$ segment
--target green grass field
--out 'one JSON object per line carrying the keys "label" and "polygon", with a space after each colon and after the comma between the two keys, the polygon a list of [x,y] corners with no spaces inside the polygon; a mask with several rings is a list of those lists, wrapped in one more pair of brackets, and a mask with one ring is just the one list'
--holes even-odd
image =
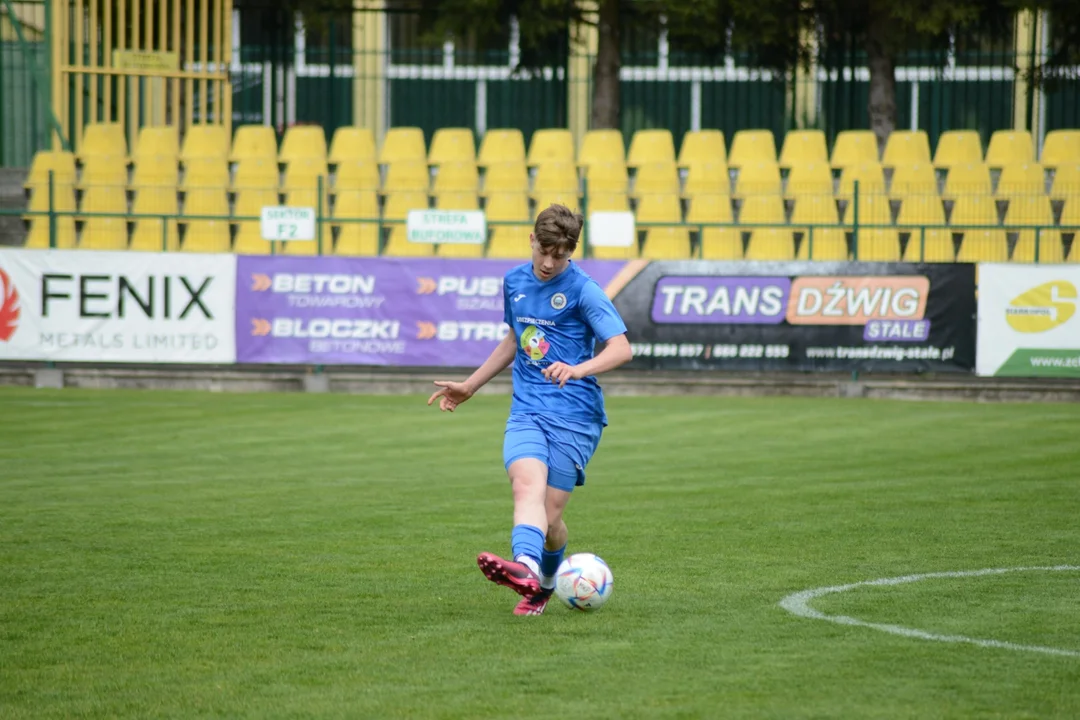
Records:
{"label": "green grass field", "polygon": [[[1080,563],[1080,406],[991,405],[810,399],[618,398],[608,400],[612,424],[567,514],[572,551],[597,551],[613,568],[616,592],[603,611],[586,615],[553,605],[542,618],[512,617],[514,595],[485,581],[473,562],[477,551],[507,552],[511,501],[500,463],[507,397],[479,397],[449,416],[425,406],[422,398],[25,390],[0,388],[0,718],[145,717],[491,718],[496,717],[677,718],[1080,717],[1080,657],[932,642],[794,616],[777,605],[788,594],[805,589],[917,573]],[[1080,572],[1027,572],[979,578],[948,578],[822,597],[817,610],[947,634],[1080,651]]]}

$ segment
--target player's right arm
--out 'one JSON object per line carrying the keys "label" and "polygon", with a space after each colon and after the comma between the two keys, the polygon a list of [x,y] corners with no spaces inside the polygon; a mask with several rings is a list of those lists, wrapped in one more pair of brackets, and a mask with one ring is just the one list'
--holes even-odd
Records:
{"label": "player's right arm", "polygon": [[439,387],[428,400],[429,407],[438,397],[440,410],[453,412],[456,407],[470,398],[478,390],[512,363],[517,351],[517,341],[512,328],[483,364],[463,382],[447,381],[435,381],[435,385]]}

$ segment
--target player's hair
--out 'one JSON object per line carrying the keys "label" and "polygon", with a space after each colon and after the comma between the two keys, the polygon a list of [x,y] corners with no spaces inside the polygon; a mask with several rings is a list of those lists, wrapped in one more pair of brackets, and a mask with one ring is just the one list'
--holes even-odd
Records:
{"label": "player's hair", "polygon": [[558,252],[568,254],[573,253],[577,246],[584,219],[582,215],[574,212],[564,205],[558,204],[553,204],[541,211],[537,217],[534,229],[534,234],[537,241],[544,250],[554,249]]}

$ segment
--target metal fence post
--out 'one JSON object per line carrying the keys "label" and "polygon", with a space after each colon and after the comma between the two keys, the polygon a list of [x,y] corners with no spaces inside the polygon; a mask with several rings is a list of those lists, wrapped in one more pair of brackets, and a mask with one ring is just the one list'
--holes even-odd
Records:
{"label": "metal fence post", "polygon": [[324,191],[323,176],[319,175],[317,178],[317,197],[316,220],[317,242],[317,254],[321,256],[323,253],[323,195]]}
{"label": "metal fence post", "polygon": [[807,243],[807,260],[813,260],[813,243],[814,225],[808,226]]}
{"label": "metal fence post", "polygon": [[853,190],[853,253],[855,261],[859,259],[859,254],[858,250],[859,246],[859,181],[855,179]]}
{"label": "metal fence post", "polygon": [[49,247],[53,249],[57,248],[57,221],[54,204],[55,197],[54,182],[54,171],[50,169],[48,177],[48,211],[49,233]]}
{"label": "metal fence post", "polygon": [[588,181],[586,177],[582,184],[582,215],[583,219],[582,232],[585,236],[585,242],[582,251],[582,257],[586,257],[586,251],[588,251],[588,256],[592,257],[591,245],[592,247],[591,239],[586,230],[588,222],[587,208],[588,204]]}
{"label": "metal fence post", "polygon": [[925,262],[925,244],[926,226],[922,225],[920,228],[920,262]]}
{"label": "metal fence post", "polygon": [[1040,244],[1040,237],[1042,226],[1036,226],[1035,231],[1035,240],[1034,259],[1034,263],[1038,265],[1040,258],[1039,259]]}

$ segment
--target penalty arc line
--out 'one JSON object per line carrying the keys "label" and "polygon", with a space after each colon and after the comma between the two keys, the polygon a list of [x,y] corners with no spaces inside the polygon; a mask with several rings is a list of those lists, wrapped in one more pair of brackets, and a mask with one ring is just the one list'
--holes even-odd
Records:
{"label": "penalty arc line", "polygon": [[996,640],[975,638],[959,635],[943,635],[897,625],[871,622],[848,616],[828,615],[810,607],[810,601],[818,597],[845,592],[862,587],[894,586],[931,579],[980,577],[1015,572],[1047,572],[1080,571],[1080,566],[1066,565],[1011,568],[996,568],[968,571],[937,572],[871,580],[838,586],[815,588],[794,593],[783,598],[778,605],[798,617],[822,620],[843,625],[865,627],[900,636],[939,642],[971,644],[982,647],[1041,653],[1050,655],[1080,658],[1080,651],[1033,645],[1025,645]]}

